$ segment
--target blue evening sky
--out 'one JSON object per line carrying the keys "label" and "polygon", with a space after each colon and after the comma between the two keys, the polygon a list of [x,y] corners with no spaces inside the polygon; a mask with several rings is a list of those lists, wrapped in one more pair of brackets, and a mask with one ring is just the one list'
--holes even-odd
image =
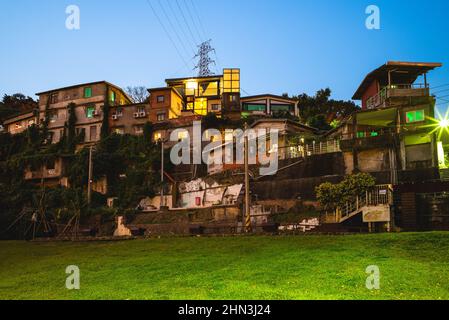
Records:
{"label": "blue evening sky", "polygon": [[[217,52],[218,67],[240,67],[244,94],[274,93],[312,93],[321,88],[330,87],[335,98],[349,100],[366,73],[390,60],[443,62],[444,66],[430,74],[429,81],[432,87],[449,84],[449,26],[447,17],[449,13],[449,0],[370,1],[358,0],[316,0],[310,1],[288,0],[149,0],[162,20],[189,66],[185,65],[156,18],[147,0],[114,1],[100,0],[17,0],[0,2],[0,94],[20,92],[33,96],[36,92],[69,85],[100,80],[106,80],[123,87],[134,85],[153,87],[164,85],[164,78],[193,75],[193,43],[210,37]],[[81,12],[81,30],[71,32],[65,28],[66,7],[72,4],[78,5]],[[381,30],[368,30],[365,26],[365,8],[371,4],[377,5],[381,12]],[[179,4],[190,27],[190,33],[178,8]],[[449,95],[448,90],[437,95]],[[449,89],[446,85],[435,90]],[[199,24],[196,13],[202,20]],[[174,25],[177,35],[171,30]],[[179,44],[179,37],[184,45]]]}

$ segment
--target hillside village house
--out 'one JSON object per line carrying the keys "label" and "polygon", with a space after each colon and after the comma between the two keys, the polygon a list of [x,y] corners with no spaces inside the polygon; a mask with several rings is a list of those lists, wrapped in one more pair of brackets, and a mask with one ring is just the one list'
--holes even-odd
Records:
{"label": "hillside village house", "polygon": [[[285,97],[269,94],[241,97],[240,90],[240,69],[224,69],[221,75],[167,79],[165,87],[148,89],[150,96],[146,103],[133,103],[122,89],[105,81],[83,84],[39,93],[39,112],[19,115],[5,121],[5,126],[11,134],[19,133],[34,123],[41,124],[47,114],[50,143],[57,143],[61,137],[68,114],[67,105],[72,102],[76,104],[76,131],[84,135],[84,140],[79,147],[94,144],[99,141],[103,117],[102,106],[109,105],[109,131],[119,134],[142,135],[145,122],[153,123],[153,141],[165,141],[165,147],[169,148],[177,141],[169,142],[170,134],[177,129],[184,129],[192,136],[191,128],[194,121],[201,121],[205,115],[212,112],[218,116],[239,119],[250,116],[256,120],[251,127],[255,129],[279,130],[280,138],[277,147],[280,170],[274,177],[255,181],[251,186],[252,192],[261,200],[275,202],[281,199],[294,199],[300,194],[307,198],[313,198],[315,186],[327,181],[335,182],[340,180],[346,175],[357,172],[367,172],[373,175],[379,185],[386,184],[391,187],[380,186],[373,194],[374,198],[385,199],[385,203],[377,203],[386,214],[381,222],[391,222],[398,226],[411,229],[449,222],[447,218],[436,216],[435,212],[420,216],[418,208],[428,208],[422,212],[429,212],[433,198],[428,196],[428,192],[440,193],[449,189],[445,180],[444,152],[439,152],[443,144],[428,126],[434,116],[435,99],[430,93],[427,73],[441,66],[441,63],[422,63],[390,61],[369,73],[354,94],[353,99],[361,101],[361,109],[350,116],[338,127],[324,134],[299,122],[286,119],[279,119],[277,113],[297,116],[301,107],[296,101]],[[242,168],[232,165],[210,166],[204,170],[197,165],[177,166],[170,174],[170,183],[176,188],[177,183],[193,181],[207,175],[229,172]],[[67,185],[64,170],[64,158],[48,163],[46,168],[30,168],[25,173],[26,179],[53,184]],[[343,224],[350,223],[354,220],[365,223],[360,214],[364,217],[362,208],[353,204],[343,217],[337,213],[329,222]],[[168,202],[174,205],[201,207],[216,202],[189,196],[190,201],[181,201],[183,196]],[[103,182],[95,190],[106,193],[107,187]],[[394,215],[390,215],[391,199],[395,200]],[[185,138],[186,132],[180,132],[177,137],[178,141]],[[394,185],[394,197],[390,198],[390,190]]]}
{"label": "hillside village house", "polygon": [[62,138],[64,126],[68,119],[68,105],[72,103],[76,104],[75,112],[77,120],[76,125],[76,132],[85,136],[84,143],[94,143],[98,141],[100,137],[101,124],[103,117],[103,112],[102,110],[105,105],[116,106],[131,104],[131,100],[122,89],[112,84],[105,81],[96,82],[83,84],[41,92],[36,94],[39,98],[39,122],[42,123],[46,117],[48,120],[48,130],[50,134],[49,140],[53,143],[57,142]]}
{"label": "hillside village house", "polygon": [[38,123],[38,119],[37,112],[35,111],[31,111],[29,112],[23,113],[10,118],[4,121],[3,125],[6,132],[10,133],[11,134],[17,134],[22,132],[29,128],[29,127]]}
{"label": "hillside village house", "polygon": [[[437,143],[435,134],[430,135],[429,125],[433,122],[429,119],[434,117],[435,98],[430,95],[429,85],[427,81],[427,73],[432,70],[441,66],[441,63],[424,63],[394,62],[390,61],[368,74],[353,96],[353,100],[361,100],[362,109],[348,118],[340,128],[331,132],[329,136],[340,139],[340,145],[345,158],[346,174],[356,171],[373,173],[382,183],[394,183],[416,180],[419,173],[422,179],[438,179]],[[423,83],[415,83],[419,76],[423,79]]]}

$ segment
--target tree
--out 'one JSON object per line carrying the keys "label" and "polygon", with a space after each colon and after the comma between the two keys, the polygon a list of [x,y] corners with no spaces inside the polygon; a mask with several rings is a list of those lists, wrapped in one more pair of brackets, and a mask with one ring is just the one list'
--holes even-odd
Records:
{"label": "tree", "polygon": [[143,103],[148,101],[149,95],[148,91],[147,90],[144,86],[137,86],[131,87],[133,86],[129,86],[125,88],[125,92],[130,96],[135,103]]}
{"label": "tree", "polygon": [[77,104],[71,103],[68,106],[68,110],[69,110],[68,114],[67,131],[67,149],[72,152],[75,150],[76,140],[75,142],[76,134],[76,125],[77,119],[75,109]]}
{"label": "tree", "polygon": [[102,125],[101,126],[100,137],[102,140],[108,137],[109,135],[109,114],[110,108],[108,100],[106,100],[106,102],[102,109],[103,113]]}
{"label": "tree", "polygon": [[[292,96],[291,98],[298,101],[299,105],[299,112],[301,120],[311,126],[321,130],[328,130],[332,127],[331,123],[335,124],[335,121],[340,121],[359,109],[359,108],[353,101],[335,100],[330,98],[332,91],[328,88],[322,89],[316,92],[315,96],[310,96],[304,93],[296,96]],[[285,93],[284,96],[289,97]]]}
{"label": "tree", "polygon": [[320,185],[315,189],[317,199],[325,210],[333,210],[337,207],[349,202],[354,201],[358,195],[358,197],[362,196],[371,188],[376,185],[374,177],[367,173],[360,173],[346,176],[344,180],[337,184],[334,184],[327,182]]}
{"label": "tree", "polygon": [[4,95],[2,101],[0,101],[0,122],[4,121],[7,118],[13,116],[17,114],[31,111],[38,108],[38,103],[30,97],[24,95],[20,93],[17,93],[12,95]]}

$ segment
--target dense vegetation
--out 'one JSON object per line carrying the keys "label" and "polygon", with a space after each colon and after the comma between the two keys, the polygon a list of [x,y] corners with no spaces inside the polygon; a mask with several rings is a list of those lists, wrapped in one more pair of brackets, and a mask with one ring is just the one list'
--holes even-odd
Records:
{"label": "dense vegetation", "polygon": [[[140,199],[152,195],[159,186],[160,148],[152,142],[152,124],[146,123],[143,136],[107,134],[103,130],[102,139],[93,150],[93,181],[106,178],[108,189],[106,196],[94,193],[91,206],[87,206],[86,192],[88,177],[88,161],[89,151],[87,147],[77,150],[76,146],[85,138],[80,134],[76,135],[75,126],[76,121],[74,109],[75,105],[68,105],[69,115],[61,141],[55,144],[49,144],[45,120],[41,127],[33,126],[21,134],[13,135],[6,133],[0,133],[0,191],[2,195],[0,199],[0,238],[20,238],[29,236],[29,225],[33,215],[37,212],[45,212],[46,219],[53,223],[64,223],[77,212],[81,212],[81,219],[100,213],[115,214],[105,209],[106,197],[117,197],[117,210],[125,211],[136,207]],[[62,159],[70,188],[57,187],[49,188],[43,184],[31,183],[24,179],[25,169],[38,170],[58,159]]]}

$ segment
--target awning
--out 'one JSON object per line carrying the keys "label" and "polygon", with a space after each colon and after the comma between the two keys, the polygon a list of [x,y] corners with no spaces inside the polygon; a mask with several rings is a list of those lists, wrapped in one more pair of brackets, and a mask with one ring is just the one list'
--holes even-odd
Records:
{"label": "awning", "polygon": [[382,127],[386,127],[391,125],[395,123],[396,116],[397,112],[397,108],[388,108],[390,109],[385,109],[372,111],[362,112],[357,113],[357,125],[364,125]]}

